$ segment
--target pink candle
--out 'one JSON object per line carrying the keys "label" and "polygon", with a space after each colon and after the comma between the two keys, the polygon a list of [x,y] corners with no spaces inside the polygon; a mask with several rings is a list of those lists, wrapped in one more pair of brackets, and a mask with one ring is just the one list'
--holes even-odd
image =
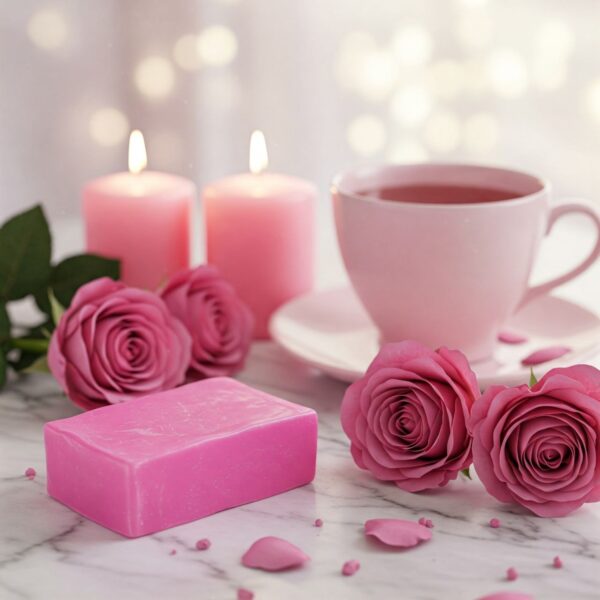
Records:
{"label": "pink candle", "polygon": [[280,174],[264,173],[267,162],[265,139],[259,131],[252,135],[250,159],[251,173],[235,175],[212,183],[204,189],[203,197],[207,243],[207,261],[217,266],[225,278],[231,282],[256,316],[255,339],[269,338],[268,325],[272,313],[283,303],[298,295],[308,292],[312,288],[314,268],[314,220],[316,189],[312,184],[304,180]]}
{"label": "pink candle", "polygon": [[121,280],[130,285],[155,291],[173,272],[189,266],[190,255],[190,222],[194,198],[196,193],[194,184],[189,180],[170,174],[143,170],[146,163],[144,143],[140,132],[133,132],[130,141],[129,162],[130,172],[115,173],[89,182],[83,190],[83,211],[86,228],[87,248],[89,252],[121,259]]}

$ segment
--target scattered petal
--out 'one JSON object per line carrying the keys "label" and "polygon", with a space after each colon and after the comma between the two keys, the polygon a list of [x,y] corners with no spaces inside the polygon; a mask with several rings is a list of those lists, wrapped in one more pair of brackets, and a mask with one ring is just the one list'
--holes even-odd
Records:
{"label": "scattered petal", "polygon": [[318,528],[321,528],[323,525],[323,520],[319,518],[317,518],[314,522],[314,526]]}
{"label": "scattered petal", "polygon": [[506,579],[509,581],[515,581],[518,577],[518,573],[516,569],[513,567],[511,567],[507,569],[506,574]]}
{"label": "scattered petal", "polygon": [[419,517],[418,523],[423,526],[426,526],[427,519],[425,517],[421,517],[420,519]]}
{"label": "scattered petal", "polygon": [[176,555],[177,551],[176,549],[171,549],[170,553],[169,553],[172,557],[172,555]]}
{"label": "scattered petal", "polygon": [[240,600],[253,600],[254,596],[253,592],[247,589],[243,588],[239,588],[237,592],[237,599]]}
{"label": "scattered petal", "polygon": [[31,467],[28,467],[25,471],[25,473],[24,473],[27,478],[31,480],[35,478],[36,474],[37,474],[35,469]]}
{"label": "scattered petal", "polygon": [[345,576],[352,576],[360,569],[360,565],[359,561],[353,559],[348,561],[347,560],[343,565],[341,573]]}
{"label": "scattered petal", "polygon": [[503,592],[494,593],[478,598],[478,600],[534,600],[533,596],[517,592]]}
{"label": "scattered petal", "polygon": [[500,519],[496,518],[492,518],[491,520],[490,518],[489,524],[491,528],[498,528],[501,526],[501,522]]}
{"label": "scattered petal", "polygon": [[198,540],[195,545],[196,549],[201,551],[209,549],[211,546],[211,542],[208,538],[204,538],[199,540]]}
{"label": "scattered petal", "polygon": [[435,526],[434,525],[431,519],[426,519],[425,523],[425,527],[431,529]]}
{"label": "scattered petal", "polygon": [[498,335],[497,340],[503,343],[510,344],[520,344],[525,343],[529,340],[527,337],[522,335],[515,332],[507,331],[501,331]]}
{"label": "scattered petal", "polygon": [[431,530],[421,524],[410,521],[398,519],[373,519],[365,522],[365,534],[371,536],[375,537],[384,544],[397,547],[412,547],[424,541],[431,539],[432,535]]}
{"label": "scattered petal", "polygon": [[563,564],[562,561],[559,556],[555,556],[553,560],[553,567],[557,569],[558,569],[562,568]]}
{"label": "scattered petal", "polygon": [[521,361],[522,365],[527,366],[531,366],[547,362],[559,358],[568,353],[571,352],[571,348],[566,346],[553,346],[538,350],[530,354]]}
{"label": "scattered petal", "polygon": [[273,536],[268,536],[255,541],[242,557],[242,564],[247,567],[261,569],[268,571],[279,571],[301,566],[310,559],[301,549],[287,541]]}

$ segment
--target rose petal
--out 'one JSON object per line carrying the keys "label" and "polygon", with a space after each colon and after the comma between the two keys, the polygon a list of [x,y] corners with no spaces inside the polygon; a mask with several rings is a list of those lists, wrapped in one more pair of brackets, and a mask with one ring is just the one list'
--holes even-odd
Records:
{"label": "rose petal", "polygon": [[500,519],[496,518],[492,518],[491,520],[490,518],[489,524],[491,528],[499,528],[501,524],[501,523]]}
{"label": "rose petal", "polygon": [[535,351],[520,361],[525,366],[532,366],[544,363],[559,358],[573,350],[569,347],[565,346],[552,346]]}
{"label": "rose petal", "polygon": [[533,596],[517,592],[497,592],[478,598],[478,600],[534,600]]}
{"label": "rose petal", "polygon": [[197,541],[195,545],[196,549],[201,550],[201,551],[209,549],[211,546],[211,542],[209,539],[205,538]]}
{"label": "rose petal", "polygon": [[528,341],[527,337],[518,333],[509,331],[501,331],[497,337],[498,341],[508,344],[520,344],[524,343]]}
{"label": "rose petal", "polygon": [[506,579],[509,581],[514,581],[518,578],[518,574],[517,570],[513,567],[511,567],[507,569],[506,574]]}
{"label": "rose petal", "polygon": [[240,600],[253,600],[254,596],[253,592],[247,589],[243,588],[239,588],[237,592],[237,599]]}
{"label": "rose petal", "polygon": [[319,518],[317,518],[314,522],[314,526],[318,528],[321,528],[323,525],[323,520]]}
{"label": "rose petal", "polygon": [[268,571],[279,571],[301,566],[310,559],[301,549],[287,541],[273,536],[268,536],[255,541],[242,557],[242,564],[247,567],[260,569]]}
{"label": "rose petal", "polygon": [[562,568],[563,564],[562,561],[559,556],[555,556],[553,559],[553,567],[557,569],[558,569]]}
{"label": "rose petal", "polygon": [[346,576],[352,576],[360,569],[360,565],[359,561],[352,559],[353,560],[346,561],[343,565],[341,573]]}
{"label": "rose petal", "polygon": [[396,547],[412,547],[424,541],[431,539],[432,533],[430,529],[412,521],[397,519],[372,519],[364,523],[365,534],[376,538],[384,544]]}
{"label": "rose petal", "polygon": [[27,478],[31,480],[35,478],[36,474],[36,470],[34,468],[30,467],[28,467],[24,473]]}

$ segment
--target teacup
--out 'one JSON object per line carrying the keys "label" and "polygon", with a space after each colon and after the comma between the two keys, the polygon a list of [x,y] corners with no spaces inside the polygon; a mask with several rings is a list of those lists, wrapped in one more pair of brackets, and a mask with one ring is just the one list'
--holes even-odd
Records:
{"label": "teacup", "polygon": [[[472,360],[483,360],[492,354],[499,331],[510,316],[522,305],[579,275],[600,256],[600,212],[590,203],[582,201],[551,202],[551,188],[548,182],[535,176],[514,170],[474,165],[424,163],[413,165],[386,165],[355,170],[340,174],[334,179],[332,191],[338,242],[352,285],[370,316],[381,332],[382,341],[416,340],[435,348],[443,345],[461,350]],[[567,273],[540,285],[528,286],[530,274],[543,237],[560,217],[571,213],[582,213],[593,221],[598,232],[595,246],[585,260]]]}

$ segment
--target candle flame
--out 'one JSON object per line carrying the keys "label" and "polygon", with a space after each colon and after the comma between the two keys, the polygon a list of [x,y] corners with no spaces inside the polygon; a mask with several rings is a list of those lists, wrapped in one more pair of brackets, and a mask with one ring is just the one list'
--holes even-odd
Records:
{"label": "candle flame", "polygon": [[268,156],[266,142],[263,132],[259,130],[255,130],[252,134],[250,140],[249,164],[250,170],[253,174],[259,174],[267,168],[268,164]]}
{"label": "candle flame", "polygon": [[147,164],[147,156],[143,134],[139,130],[135,130],[130,133],[128,159],[129,171],[134,174],[138,174],[146,168]]}

